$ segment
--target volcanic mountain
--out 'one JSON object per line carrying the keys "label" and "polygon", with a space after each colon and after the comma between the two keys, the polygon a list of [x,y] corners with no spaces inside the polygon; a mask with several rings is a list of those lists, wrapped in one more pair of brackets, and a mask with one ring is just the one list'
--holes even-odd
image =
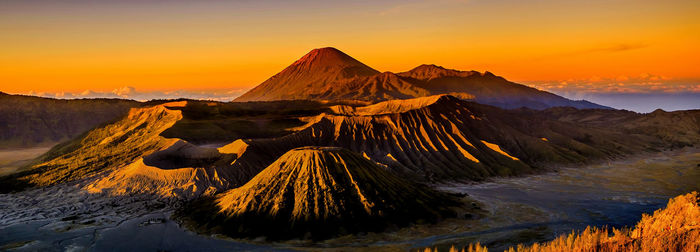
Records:
{"label": "volcanic mountain", "polygon": [[321,98],[322,95],[320,91],[337,82],[358,77],[365,77],[374,75],[380,73],[340,51],[334,48],[321,48],[313,50],[289,66],[279,73],[273,76],[258,86],[237,98],[236,101],[259,101],[282,100],[289,100],[311,98]]}
{"label": "volcanic mountain", "polygon": [[325,238],[338,234],[366,231],[380,231],[389,226],[403,225],[418,219],[433,221],[441,217],[455,215],[449,208],[459,205],[457,198],[405,180],[395,175],[372,161],[346,149],[329,147],[302,147],[287,152],[243,186],[218,195],[208,207],[196,205],[190,209],[188,215],[202,226],[220,231],[231,236],[246,237],[266,236],[273,239],[299,237],[307,235],[314,239]]}
{"label": "volcanic mountain", "polygon": [[608,108],[585,101],[573,101],[554,94],[511,82],[490,72],[462,71],[447,69],[434,65],[422,65],[409,71],[396,74],[389,72],[380,73],[338,50],[328,47],[313,50],[276,75],[234,100],[238,102],[284,100],[357,100],[375,102],[396,99],[404,99],[441,94],[450,94],[464,98],[472,99],[477,102],[507,108],[525,107],[539,109],[560,106],[569,106],[577,108]]}

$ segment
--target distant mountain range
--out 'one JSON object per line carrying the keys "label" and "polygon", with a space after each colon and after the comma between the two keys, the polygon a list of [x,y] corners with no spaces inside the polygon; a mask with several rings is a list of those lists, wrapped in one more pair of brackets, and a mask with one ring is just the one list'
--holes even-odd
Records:
{"label": "distant mountain range", "polygon": [[409,71],[400,73],[380,72],[360,62],[335,48],[328,47],[313,50],[274,76],[234,100],[235,102],[289,100],[357,100],[374,102],[395,99],[404,99],[441,94],[449,94],[481,103],[509,109],[523,107],[538,109],[561,106],[568,106],[578,108],[609,108],[604,106],[585,101],[573,101],[557,95],[512,82],[488,72],[464,71],[448,69],[434,65],[421,65]]}

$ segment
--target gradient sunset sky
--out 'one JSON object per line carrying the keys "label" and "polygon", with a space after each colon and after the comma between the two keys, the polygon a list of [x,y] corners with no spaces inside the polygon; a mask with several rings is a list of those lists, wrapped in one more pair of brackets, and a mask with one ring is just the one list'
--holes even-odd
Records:
{"label": "gradient sunset sky", "polygon": [[489,71],[513,81],[572,96],[589,93],[700,92],[700,0],[573,1],[551,0],[519,1],[515,0],[355,1],[170,1],[160,0],[98,1],[59,1],[5,0],[0,2],[0,91],[11,93],[115,93],[120,91],[171,92],[225,93],[235,95],[262,82],[314,48],[334,46],[377,70],[398,72],[429,63],[462,70]]}

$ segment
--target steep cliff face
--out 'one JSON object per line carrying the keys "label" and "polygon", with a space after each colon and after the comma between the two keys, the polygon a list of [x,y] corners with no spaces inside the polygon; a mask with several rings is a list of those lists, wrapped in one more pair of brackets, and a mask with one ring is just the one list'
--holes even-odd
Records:
{"label": "steep cliff face", "polygon": [[[330,147],[302,147],[287,152],[243,186],[226,192],[214,198],[208,207],[190,209],[188,214],[201,225],[218,229],[226,234],[233,236],[254,237],[263,235],[273,239],[309,236],[313,238],[324,238],[340,234],[364,231],[379,231],[389,226],[403,225],[419,219],[431,220],[455,214],[448,208],[459,205],[456,198],[404,180],[371,161],[346,149]],[[197,216],[209,216],[201,219]]]}

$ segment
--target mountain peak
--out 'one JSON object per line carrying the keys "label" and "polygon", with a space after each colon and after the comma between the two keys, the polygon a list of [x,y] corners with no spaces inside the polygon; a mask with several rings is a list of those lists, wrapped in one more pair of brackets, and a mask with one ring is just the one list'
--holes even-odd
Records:
{"label": "mountain peak", "polygon": [[325,53],[334,54],[338,54],[347,55],[335,47],[323,47],[321,48],[317,48],[313,49],[308,53]]}
{"label": "mountain peak", "polygon": [[369,68],[362,63],[341,51],[333,47],[326,47],[322,48],[317,48],[312,50],[308,53],[292,64],[292,66],[305,65],[311,65],[311,64],[330,67],[331,66],[363,66]]}
{"label": "mountain peak", "polygon": [[312,70],[315,68],[355,68],[356,71],[351,71],[346,74],[362,76],[371,75],[379,73],[379,71],[375,70],[352,57],[333,47],[325,47],[321,48],[317,48],[312,50],[293,63],[290,67],[298,67],[305,70]]}
{"label": "mountain peak", "polygon": [[357,77],[365,77],[379,74],[380,72],[366,65],[337,49],[332,47],[314,49],[277,74],[267,80],[260,85],[235,99],[235,101],[258,101],[281,100],[307,99],[311,96],[317,95],[324,90],[336,83],[349,79]]}

